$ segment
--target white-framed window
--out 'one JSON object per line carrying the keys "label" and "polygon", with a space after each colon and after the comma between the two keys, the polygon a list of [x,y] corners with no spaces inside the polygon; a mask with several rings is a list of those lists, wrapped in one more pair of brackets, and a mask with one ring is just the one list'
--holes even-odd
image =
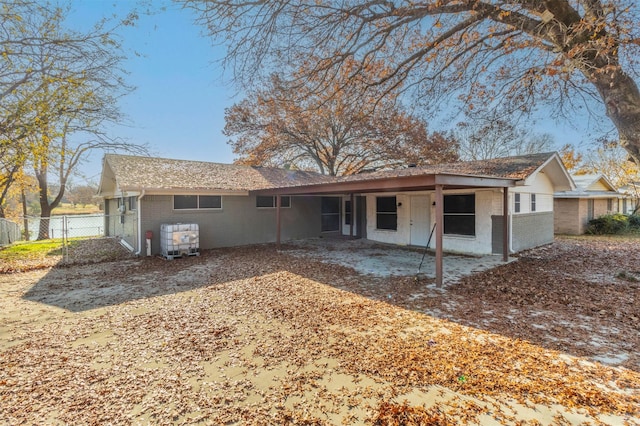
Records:
{"label": "white-framed window", "polygon": [[395,195],[390,197],[376,197],[376,229],[397,231],[397,201]]}
{"label": "white-framed window", "polygon": [[173,195],[173,206],[174,210],[187,210],[210,209],[222,209],[222,201],[221,196],[203,195]]}
{"label": "white-framed window", "polygon": [[456,194],[454,195],[446,195],[443,197],[444,205],[444,234],[462,235],[469,236],[475,236],[475,194]]}
{"label": "white-framed window", "polygon": [[128,209],[131,210],[137,210],[137,197],[133,196],[132,197],[128,197]]}
{"label": "white-framed window", "polygon": [[531,212],[535,212],[537,207],[536,204],[536,194],[534,193],[532,194],[530,194],[530,200]]}
{"label": "white-framed window", "polygon": [[[276,196],[256,196],[256,208],[276,208]],[[281,208],[291,208],[291,196],[281,196]]]}
{"label": "white-framed window", "polygon": [[612,212],[613,208],[613,200],[612,198],[608,198],[607,201],[607,212]]}
{"label": "white-framed window", "polygon": [[515,193],[514,196],[514,213],[518,213],[521,212],[521,194],[519,193]]}

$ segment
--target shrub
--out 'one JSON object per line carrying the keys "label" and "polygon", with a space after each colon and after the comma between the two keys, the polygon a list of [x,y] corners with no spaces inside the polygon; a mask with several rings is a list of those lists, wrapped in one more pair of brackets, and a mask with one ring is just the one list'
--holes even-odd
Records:
{"label": "shrub", "polygon": [[630,230],[636,232],[640,231],[640,215],[636,214],[635,214],[628,216],[628,225]]}
{"label": "shrub", "polygon": [[616,214],[612,214],[604,215],[589,221],[586,233],[597,235],[610,234],[618,234],[627,231],[628,227],[628,217],[622,214],[618,213]]}

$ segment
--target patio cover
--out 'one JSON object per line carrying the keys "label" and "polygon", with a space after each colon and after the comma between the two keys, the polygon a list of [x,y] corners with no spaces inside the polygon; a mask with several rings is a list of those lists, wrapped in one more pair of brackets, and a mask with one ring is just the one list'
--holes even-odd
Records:
{"label": "patio cover", "polygon": [[[276,219],[277,225],[276,240],[278,247],[280,243],[281,225],[280,216],[281,196],[296,195],[316,195],[349,194],[353,200],[354,194],[359,194],[381,192],[399,192],[422,191],[426,190],[435,191],[436,213],[436,254],[435,258],[436,284],[440,287],[443,283],[443,219],[444,215],[443,202],[443,189],[462,189],[503,188],[503,217],[508,218],[508,187],[514,187],[521,178],[512,178],[459,174],[443,172],[431,173],[421,173],[418,168],[413,174],[403,176],[398,174],[388,173],[382,176],[368,176],[364,174],[350,176],[330,182],[306,185],[289,186],[250,191],[250,193],[257,195],[276,196]],[[508,261],[508,242],[510,238],[509,220],[503,220],[503,261]]]}

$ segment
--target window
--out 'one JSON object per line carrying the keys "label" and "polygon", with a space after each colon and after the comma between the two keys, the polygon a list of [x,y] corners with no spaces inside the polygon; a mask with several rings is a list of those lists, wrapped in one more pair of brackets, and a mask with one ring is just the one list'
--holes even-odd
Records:
{"label": "window", "polygon": [[[261,208],[276,208],[276,196],[256,196],[256,207]],[[289,208],[291,205],[291,198],[288,196],[281,196],[281,208]]]}
{"label": "window", "polygon": [[198,209],[221,209],[221,196],[199,196],[199,202]]}
{"label": "window", "polygon": [[340,228],[340,206],[341,198],[337,197],[321,197],[321,232],[327,232],[338,231]]}
{"label": "window", "polygon": [[530,201],[531,203],[531,212],[535,212],[536,210],[536,194],[532,194],[530,195],[531,199]]}
{"label": "window", "polygon": [[613,199],[609,198],[607,200],[607,210],[608,212],[612,212],[613,208]]}
{"label": "window", "polygon": [[592,199],[588,199],[587,202],[587,220],[591,220],[594,219],[594,200]]}
{"label": "window", "polygon": [[475,236],[475,194],[467,194],[463,195],[444,195],[444,234],[451,234]]}
{"label": "window", "polygon": [[344,215],[345,217],[345,225],[351,225],[351,202],[352,201],[348,200],[346,201],[345,202],[345,211]]}
{"label": "window", "polygon": [[131,210],[136,210],[137,208],[137,197],[135,197],[131,196],[133,197],[128,197],[128,209]]}
{"label": "window", "polygon": [[174,195],[174,210],[199,209],[222,209],[221,200],[221,196],[187,195]]}
{"label": "window", "polygon": [[376,197],[376,228],[386,230],[397,230],[397,207],[396,196],[391,197]]}
{"label": "window", "polygon": [[515,193],[514,196],[514,211],[515,213],[519,213],[521,210],[521,194],[519,193]]}

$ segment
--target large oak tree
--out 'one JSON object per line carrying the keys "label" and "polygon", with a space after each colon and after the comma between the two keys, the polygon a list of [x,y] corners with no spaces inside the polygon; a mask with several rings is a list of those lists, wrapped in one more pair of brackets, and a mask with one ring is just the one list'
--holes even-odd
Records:
{"label": "large oak tree", "polygon": [[618,131],[620,143],[636,161],[640,161],[640,94],[636,81],[639,46],[638,3],[634,0],[442,0],[402,1],[367,0],[251,1],[211,0],[206,2],[182,0],[200,13],[200,23],[206,26],[210,34],[228,46],[227,64],[244,83],[251,82],[265,69],[296,70],[301,66],[308,72],[304,75],[318,82],[317,91],[331,91],[345,63],[354,59],[363,64],[382,61],[390,66],[390,72],[369,80],[369,86],[401,84],[432,109],[440,108],[442,103],[456,98],[469,110],[529,111],[542,100],[557,106],[556,113],[563,114],[581,109],[589,110],[597,118],[607,116]]}
{"label": "large oak tree", "polygon": [[267,86],[260,90],[253,91],[242,101],[227,109],[225,114],[226,124],[224,133],[232,138],[229,142],[239,157],[236,161],[243,164],[313,169],[333,176],[357,173],[361,171],[403,165],[409,163],[424,164],[457,160],[456,142],[440,134],[429,135],[425,122],[410,115],[395,103],[395,96],[390,95],[378,100],[371,92],[365,96],[353,87],[344,87],[331,96],[313,93],[310,87],[294,87],[277,75],[273,75]]}

